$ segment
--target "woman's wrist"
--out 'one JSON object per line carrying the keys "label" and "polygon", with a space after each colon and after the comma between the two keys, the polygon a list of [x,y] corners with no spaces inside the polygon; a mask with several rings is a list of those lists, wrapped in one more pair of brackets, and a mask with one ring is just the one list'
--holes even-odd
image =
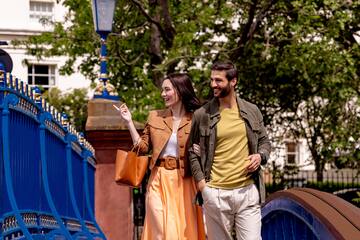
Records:
{"label": "woman's wrist", "polygon": [[133,141],[134,146],[138,145],[140,143],[141,139],[139,136],[138,138]]}
{"label": "woman's wrist", "polygon": [[206,184],[206,183],[204,179],[200,181],[197,183],[198,190],[201,191],[205,188]]}
{"label": "woman's wrist", "polygon": [[130,129],[131,126],[134,125],[132,119],[130,118],[129,120],[125,120],[125,125]]}

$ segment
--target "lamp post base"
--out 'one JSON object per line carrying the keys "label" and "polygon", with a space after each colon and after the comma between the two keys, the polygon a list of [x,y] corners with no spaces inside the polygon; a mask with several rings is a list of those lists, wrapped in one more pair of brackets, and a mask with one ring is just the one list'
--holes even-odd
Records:
{"label": "lamp post base", "polygon": [[107,81],[102,81],[96,86],[95,91],[93,98],[98,98],[107,99],[111,100],[120,101],[120,98],[117,93],[115,87],[108,81],[110,80],[105,80]]}

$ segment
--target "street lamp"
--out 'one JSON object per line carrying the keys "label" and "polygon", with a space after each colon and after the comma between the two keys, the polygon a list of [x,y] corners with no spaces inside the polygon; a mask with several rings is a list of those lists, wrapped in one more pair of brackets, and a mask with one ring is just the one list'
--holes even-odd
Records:
{"label": "street lamp", "polygon": [[100,35],[101,41],[100,64],[100,82],[95,90],[94,98],[102,98],[114,100],[119,100],[117,93],[113,85],[109,83],[107,72],[107,57],[106,40],[108,35],[112,30],[113,14],[114,16],[115,4],[116,0],[92,0],[92,4],[93,16],[95,31]]}
{"label": "street lamp", "polygon": [[[0,50],[0,71],[2,70],[8,72],[6,73],[10,73],[12,70],[13,66],[13,62],[9,54],[5,51],[1,49]],[[1,42],[0,44],[1,46]]]}

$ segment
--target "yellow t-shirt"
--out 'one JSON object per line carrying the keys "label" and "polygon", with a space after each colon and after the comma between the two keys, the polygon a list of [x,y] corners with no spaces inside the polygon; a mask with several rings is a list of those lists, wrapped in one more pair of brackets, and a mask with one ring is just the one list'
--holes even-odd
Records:
{"label": "yellow t-shirt", "polygon": [[221,118],[217,125],[216,148],[211,173],[211,179],[208,185],[212,187],[224,189],[232,189],[246,186],[252,184],[253,180],[246,170],[246,168],[249,163],[248,157],[249,155],[248,143],[245,123],[239,113],[238,107],[236,106],[233,108],[220,109]]}

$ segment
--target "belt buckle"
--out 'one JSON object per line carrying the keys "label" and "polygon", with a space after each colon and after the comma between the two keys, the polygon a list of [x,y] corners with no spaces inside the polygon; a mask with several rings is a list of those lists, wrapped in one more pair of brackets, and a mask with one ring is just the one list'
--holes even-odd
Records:
{"label": "belt buckle", "polygon": [[165,160],[164,163],[164,168],[168,170],[171,170],[176,169],[176,159],[172,158],[165,157],[167,158],[163,159]]}

